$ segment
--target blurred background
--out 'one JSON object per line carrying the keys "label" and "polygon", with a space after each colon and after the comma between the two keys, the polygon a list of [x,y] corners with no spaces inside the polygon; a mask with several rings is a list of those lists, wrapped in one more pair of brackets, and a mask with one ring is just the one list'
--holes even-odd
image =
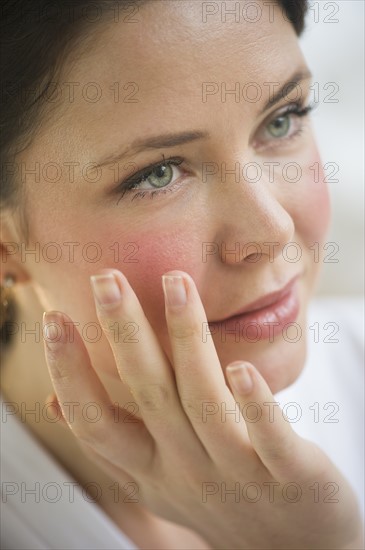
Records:
{"label": "blurred background", "polygon": [[[332,2],[320,1],[309,1],[310,8],[307,17],[307,27],[301,40],[302,48],[314,77],[313,82],[318,84],[312,93],[318,92],[319,105],[312,115],[312,118],[323,163],[337,163],[339,172],[331,177],[340,181],[328,183],[332,206],[332,221],[327,240],[338,244],[339,250],[332,258],[338,258],[339,263],[324,263],[317,294],[348,294],[355,295],[364,293],[364,5],[363,0],[339,0]],[[327,101],[338,99],[336,104]],[[327,253],[333,252],[333,248],[328,248]],[[331,168],[327,174],[331,175]]]}

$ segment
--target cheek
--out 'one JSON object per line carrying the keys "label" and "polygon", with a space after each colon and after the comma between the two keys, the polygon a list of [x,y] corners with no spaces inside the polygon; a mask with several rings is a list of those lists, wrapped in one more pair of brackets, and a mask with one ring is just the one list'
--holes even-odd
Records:
{"label": "cheek", "polygon": [[[138,249],[136,256],[137,263],[132,264],[124,262],[114,266],[126,275],[136,294],[143,306],[145,312],[150,321],[159,325],[165,320],[164,307],[164,301],[162,285],[162,275],[171,270],[183,270],[192,276],[198,285],[203,275],[202,269],[203,265],[200,259],[201,252],[197,235],[199,229],[191,226],[189,230],[177,229],[171,225],[163,230],[153,230],[133,237]],[[171,228],[171,234],[167,233]]]}
{"label": "cheek", "polygon": [[[77,246],[75,246],[73,256],[62,243],[76,241],[73,237],[75,213],[73,218],[69,217],[59,224],[56,236],[55,229],[49,220],[46,232],[41,224],[36,236],[43,250],[46,243],[52,241],[60,243],[62,252],[60,260],[54,263],[43,261],[34,265],[34,277],[37,282],[38,292],[45,309],[60,309],[81,323],[96,319],[96,315],[89,277],[104,268],[114,268],[120,270],[127,278],[138,298],[148,318],[159,326],[165,322],[164,301],[161,276],[170,270],[182,270],[188,272],[198,284],[203,280],[202,241],[211,239],[202,234],[202,223],[196,221],[199,217],[193,216],[179,224],[174,216],[162,223],[152,225],[144,224],[144,228],[134,226],[133,229],[126,230],[126,223],[89,222],[81,213],[77,219]],[[98,255],[98,261],[92,260]],[[39,227],[34,222],[33,227]]]}
{"label": "cheek", "polygon": [[310,160],[303,167],[303,185],[300,186],[300,193],[298,193],[298,199],[295,203],[295,210],[294,212],[296,228],[299,233],[306,244],[310,246],[315,242],[322,243],[326,236],[330,220],[330,200],[328,186],[325,180],[325,175],[323,171],[320,157],[317,148],[312,153]]}
{"label": "cheek", "polygon": [[[77,325],[80,332],[86,339],[86,343],[95,365],[106,363],[104,359],[110,351],[104,337],[96,346],[88,343],[93,334],[92,326],[98,322],[89,277],[104,268],[114,268],[120,270],[127,278],[138,298],[149,321],[156,332],[166,352],[170,354],[165,314],[165,308],[162,284],[162,274],[172,270],[183,270],[190,274],[198,285],[203,279],[204,265],[201,260],[201,229],[197,225],[189,224],[188,229],[175,227],[173,221],[161,228],[143,232],[134,231],[132,236],[114,225],[98,231],[98,240],[92,238],[96,235],[79,234],[79,243],[98,242],[103,253],[100,261],[96,263],[85,261],[86,256],[83,254],[83,260],[75,263],[62,262],[44,267],[38,278],[42,283],[41,298],[46,309],[58,309],[66,312]],[[114,373],[113,367],[110,365],[110,372]],[[90,332],[85,331],[90,326]]]}
{"label": "cheek", "polygon": [[121,271],[127,278],[137,296],[145,314],[153,329],[158,336],[159,341],[168,357],[172,362],[172,355],[165,314],[165,304],[162,285],[162,275],[171,270],[182,270],[192,276],[198,287],[204,276],[204,265],[201,260],[201,238],[198,239],[199,227],[190,226],[188,230],[175,228],[171,223],[163,229],[156,229],[143,233],[133,234],[133,240],[135,252],[133,264],[125,255],[112,265],[105,265],[99,267],[113,267]]}

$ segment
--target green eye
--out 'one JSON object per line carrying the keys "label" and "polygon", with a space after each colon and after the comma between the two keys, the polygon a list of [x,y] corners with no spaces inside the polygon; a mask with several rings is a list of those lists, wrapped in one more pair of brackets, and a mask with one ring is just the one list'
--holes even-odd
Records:
{"label": "green eye", "polygon": [[151,185],[158,188],[163,187],[167,185],[171,182],[173,175],[173,169],[170,164],[167,164],[158,166],[152,170],[150,174],[145,180]]}
{"label": "green eye", "polygon": [[290,116],[287,114],[280,116],[271,122],[267,127],[268,131],[270,135],[276,138],[280,138],[285,136],[288,132],[290,128]]}

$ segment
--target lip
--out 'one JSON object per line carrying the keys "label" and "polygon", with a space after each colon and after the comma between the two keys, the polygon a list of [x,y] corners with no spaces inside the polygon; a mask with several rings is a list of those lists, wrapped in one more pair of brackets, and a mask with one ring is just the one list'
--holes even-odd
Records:
{"label": "lip", "polygon": [[281,290],[275,291],[260,298],[242,308],[233,314],[227,317],[226,320],[230,319],[233,317],[240,316],[243,314],[250,313],[261,309],[267,306],[274,304],[279,301],[282,297],[288,293],[300,275],[298,274],[289,281]]}
{"label": "lip", "polygon": [[268,339],[272,340],[273,337],[280,334],[287,325],[294,322],[298,316],[300,308],[298,293],[298,280],[301,275],[300,273],[294,277],[281,289],[266,295],[240,309],[235,314],[220,321],[207,322],[213,335],[219,332],[224,336],[224,341],[233,337],[237,343],[242,337],[250,342]]}

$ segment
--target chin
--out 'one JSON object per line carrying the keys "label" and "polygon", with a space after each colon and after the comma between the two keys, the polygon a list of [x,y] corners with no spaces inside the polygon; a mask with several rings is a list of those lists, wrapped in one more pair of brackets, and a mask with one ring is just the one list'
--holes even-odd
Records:
{"label": "chin", "polygon": [[294,344],[283,341],[282,345],[278,345],[278,351],[267,357],[263,356],[259,357],[255,365],[258,370],[265,380],[270,388],[271,392],[274,394],[286,388],[295,382],[300,375],[304,367],[307,355],[307,342],[306,334],[303,334],[301,340]]}
{"label": "chin", "polygon": [[237,360],[245,360],[253,364],[263,377],[267,383],[272,393],[274,394],[286,388],[295,382],[304,368],[307,355],[307,320],[305,315],[301,315],[296,321],[302,328],[301,338],[296,342],[289,342],[280,336],[280,340],[274,340],[274,342],[257,342],[239,349],[239,344],[236,344],[236,348],[233,347],[222,349],[217,348],[222,367],[224,368],[230,363]]}

